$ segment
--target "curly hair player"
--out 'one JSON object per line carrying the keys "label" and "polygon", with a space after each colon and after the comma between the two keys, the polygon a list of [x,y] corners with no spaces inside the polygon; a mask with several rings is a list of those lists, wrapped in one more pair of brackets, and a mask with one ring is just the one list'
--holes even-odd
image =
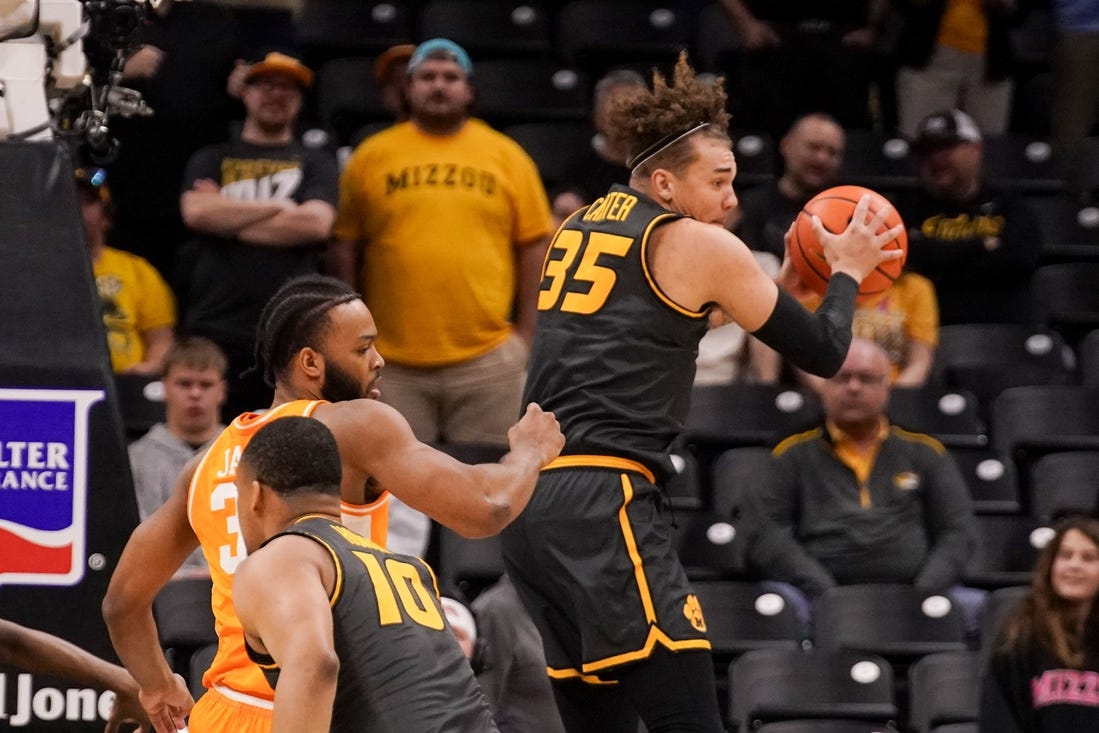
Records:
{"label": "curly hair player", "polygon": [[[714,307],[807,371],[831,376],[845,360],[858,283],[880,263],[898,256],[881,249],[900,229],[878,233],[888,209],[871,217],[864,198],[845,232],[833,235],[814,222],[834,274],[822,305],[814,315],[807,312],[758,267],[747,246],[721,225],[737,201],[732,185],[736,173],[721,78],[706,84],[698,79],[682,53],[671,84],[657,71],[653,86],[615,100],[610,122],[629,152],[630,180],[569,217],[557,232],[544,265],[525,401],[535,400],[556,414],[567,439],[563,455],[544,469],[529,505],[502,534],[507,569],[542,635],[548,669],[567,731],[636,732],[638,716],[650,731],[722,731],[704,617],[673,548],[658,480],[667,450],[686,416],[698,343]],[[786,263],[779,279],[796,278]]]}

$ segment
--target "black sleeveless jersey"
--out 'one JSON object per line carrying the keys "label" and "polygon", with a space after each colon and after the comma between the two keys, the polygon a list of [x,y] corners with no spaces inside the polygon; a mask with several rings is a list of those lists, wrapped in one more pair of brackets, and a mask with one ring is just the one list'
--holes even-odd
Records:
{"label": "black sleeveless jersey", "polygon": [[611,455],[637,460],[656,472],[661,468],[670,442],[682,430],[694,377],[697,346],[707,328],[707,312],[687,311],[662,293],[649,272],[647,251],[651,234],[658,227],[679,218],[639,192],[617,184],[608,193],[568,219],[555,236],[545,262],[539,296],[537,329],[532,348],[524,404],[533,400],[556,415],[566,437],[565,454]]}
{"label": "black sleeveless jersey", "polygon": [[[269,541],[286,534],[307,536],[323,545],[334,559],[337,576],[332,598],[335,648],[340,663],[331,729],[332,733],[409,733],[416,731],[439,733],[480,733],[497,731],[488,705],[451,630],[441,606],[433,573],[421,559],[391,553],[324,515],[306,515]],[[279,669],[268,655],[262,655],[248,647],[249,656],[262,667],[273,690],[277,683]]]}

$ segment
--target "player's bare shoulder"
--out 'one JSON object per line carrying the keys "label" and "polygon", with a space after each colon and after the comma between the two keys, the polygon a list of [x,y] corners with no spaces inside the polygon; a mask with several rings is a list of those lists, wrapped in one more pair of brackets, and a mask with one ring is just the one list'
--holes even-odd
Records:
{"label": "player's bare shoulder", "polygon": [[383,444],[392,445],[394,441],[412,439],[411,429],[406,421],[397,410],[375,399],[359,399],[319,404],[313,413],[313,417],[324,423],[334,435],[343,452],[350,443],[358,449],[367,446],[378,447]]}

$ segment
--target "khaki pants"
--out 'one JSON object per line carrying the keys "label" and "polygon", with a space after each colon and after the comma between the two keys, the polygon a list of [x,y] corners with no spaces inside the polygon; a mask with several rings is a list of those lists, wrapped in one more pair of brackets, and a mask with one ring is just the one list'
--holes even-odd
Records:
{"label": "khaki pants", "polygon": [[1013,85],[1011,79],[989,82],[984,79],[985,59],[981,56],[938,45],[925,69],[901,68],[897,74],[897,94],[900,132],[912,139],[919,123],[927,115],[956,108],[963,110],[972,117],[983,134],[987,136],[999,135],[1006,131],[1010,116]]}
{"label": "khaki pants", "polygon": [[[507,430],[519,419],[529,350],[520,336],[512,335],[505,343],[489,352],[466,362],[445,367],[419,368],[386,363],[379,386],[382,401],[394,407],[405,417],[418,439],[425,443],[462,442],[507,445]],[[431,520],[392,497],[389,511],[388,550],[421,557],[426,549]]]}

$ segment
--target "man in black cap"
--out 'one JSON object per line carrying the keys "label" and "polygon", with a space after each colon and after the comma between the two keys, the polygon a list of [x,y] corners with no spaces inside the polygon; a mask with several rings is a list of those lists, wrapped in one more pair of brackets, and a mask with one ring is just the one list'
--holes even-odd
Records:
{"label": "man in black cap", "polygon": [[301,111],[304,92],[313,82],[313,72],[295,58],[273,51],[247,69],[241,96],[247,113],[239,137],[198,150],[187,164],[180,204],[183,219],[196,237],[181,254],[174,284],[181,301],[181,331],[209,338],[220,346],[228,358],[228,397],[222,411],[227,420],[244,411],[269,406],[272,392],[256,375],[242,380],[241,373],[252,364],[255,327],[264,304],[284,282],[295,276],[316,272],[334,218],[339,174],[334,157],[324,151],[305,147],[295,138],[294,126]]}
{"label": "man in black cap", "polygon": [[1025,323],[1028,313],[1030,275],[1036,266],[1042,245],[1040,231],[1034,214],[1017,195],[988,186],[982,179],[983,136],[972,117],[956,109],[932,114],[920,122],[914,142],[920,182],[919,189],[900,196],[896,206],[909,230],[910,245],[906,268],[930,278],[939,297],[940,323]]}

